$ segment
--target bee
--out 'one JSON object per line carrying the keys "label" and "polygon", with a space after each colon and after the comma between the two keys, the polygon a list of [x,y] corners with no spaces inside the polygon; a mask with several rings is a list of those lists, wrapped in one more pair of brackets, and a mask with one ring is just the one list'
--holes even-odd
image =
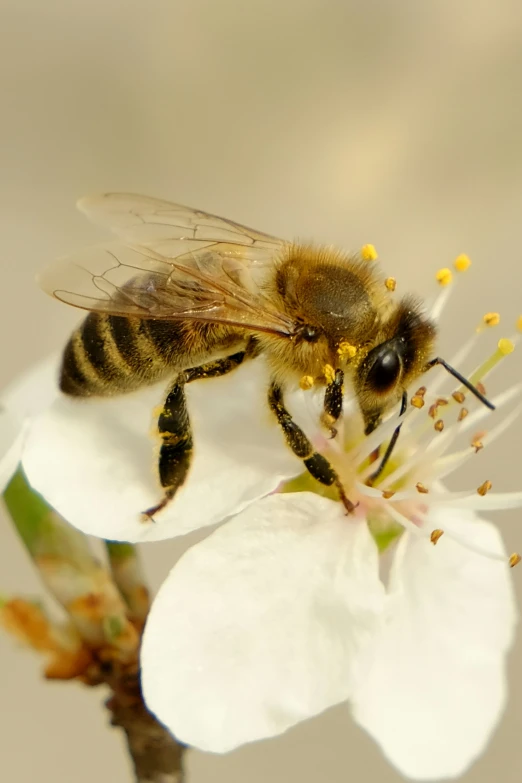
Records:
{"label": "bee", "polygon": [[[395,302],[372,263],[328,247],[294,244],[202,211],[143,196],[113,193],[82,199],[77,206],[93,221],[112,230],[118,239],[55,262],[40,276],[41,287],[60,301],[90,311],[64,348],[59,388],[72,397],[100,397],[123,394],[165,379],[170,385],[157,422],[161,442],[158,469],[163,495],[157,504],[143,513],[151,519],[171,500],[188,475],[194,444],[184,390],[188,383],[233,372],[240,364],[264,354],[271,372],[267,403],[284,433],[287,444],[314,478],[326,486],[336,486],[348,511],[355,509],[330,462],[318,452],[285,406],[285,392],[294,387],[324,387],[323,423],[335,436],[335,424],[342,413],[345,379],[350,381],[368,434],[377,427],[385,412],[400,401],[402,413],[406,407],[406,388],[433,364],[442,364],[487,405],[492,405],[458,373],[438,357],[431,359],[436,337],[436,326],[425,316],[420,302],[409,296]],[[373,478],[381,472],[399,434],[399,425]]]}

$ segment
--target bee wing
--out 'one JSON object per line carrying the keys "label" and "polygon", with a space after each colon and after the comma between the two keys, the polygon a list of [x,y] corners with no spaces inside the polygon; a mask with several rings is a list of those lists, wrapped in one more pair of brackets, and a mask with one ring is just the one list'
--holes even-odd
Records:
{"label": "bee wing", "polygon": [[[204,244],[208,247],[221,242],[259,249],[264,248],[276,252],[284,242],[277,238],[223,218],[192,208],[145,196],[121,193],[108,193],[84,198],[78,202],[78,208],[83,212],[95,223],[110,228],[118,237],[131,244],[157,244],[156,251],[170,258],[176,257],[177,251],[176,242],[182,240],[191,241],[193,250]],[[171,249],[168,245],[169,241],[173,243]]]}
{"label": "bee wing", "polygon": [[[190,251],[185,246],[175,260],[157,252],[156,243],[135,246],[112,243],[86,249],[73,256],[58,260],[44,271],[39,280],[43,289],[61,301],[86,310],[115,315],[171,320],[188,319],[227,324],[253,330],[289,335],[293,334],[294,324],[290,318],[276,309],[263,294],[251,270],[252,262],[259,258],[261,250],[223,242],[214,242]],[[274,252],[264,248],[264,265],[273,264]]]}

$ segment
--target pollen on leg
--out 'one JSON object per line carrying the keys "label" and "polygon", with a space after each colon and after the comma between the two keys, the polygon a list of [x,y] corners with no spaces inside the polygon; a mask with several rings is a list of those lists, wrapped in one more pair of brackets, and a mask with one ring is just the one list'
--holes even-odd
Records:
{"label": "pollen on leg", "polygon": [[492,482],[488,480],[487,480],[477,488],[477,492],[480,496],[484,496],[491,490],[492,486]]}
{"label": "pollen on leg", "polygon": [[324,376],[327,384],[329,385],[334,382],[335,378],[335,371],[333,367],[329,364],[326,364],[323,369]]}
{"label": "pollen on leg", "polygon": [[353,345],[346,341],[342,341],[339,345],[337,352],[339,356],[343,359],[350,359],[354,358],[357,353],[357,348]]}

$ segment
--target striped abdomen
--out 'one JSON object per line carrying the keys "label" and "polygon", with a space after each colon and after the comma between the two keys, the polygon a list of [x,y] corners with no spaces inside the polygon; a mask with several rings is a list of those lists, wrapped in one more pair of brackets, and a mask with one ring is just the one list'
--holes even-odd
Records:
{"label": "striped abdomen", "polygon": [[242,343],[242,334],[218,325],[183,321],[175,322],[147,320],[91,313],[73,334],[65,349],[62,364],[60,383],[61,391],[74,396],[105,396],[125,393],[160,380],[175,371],[207,361],[218,353]]}

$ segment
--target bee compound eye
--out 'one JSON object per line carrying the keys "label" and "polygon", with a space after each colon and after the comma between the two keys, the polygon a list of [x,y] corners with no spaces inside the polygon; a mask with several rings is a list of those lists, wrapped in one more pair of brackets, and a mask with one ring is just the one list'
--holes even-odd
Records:
{"label": "bee compound eye", "polygon": [[394,386],[399,376],[401,369],[401,360],[396,350],[390,349],[386,349],[377,356],[371,366],[367,376],[367,382],[374,390],[383,392],[388,390]]}

